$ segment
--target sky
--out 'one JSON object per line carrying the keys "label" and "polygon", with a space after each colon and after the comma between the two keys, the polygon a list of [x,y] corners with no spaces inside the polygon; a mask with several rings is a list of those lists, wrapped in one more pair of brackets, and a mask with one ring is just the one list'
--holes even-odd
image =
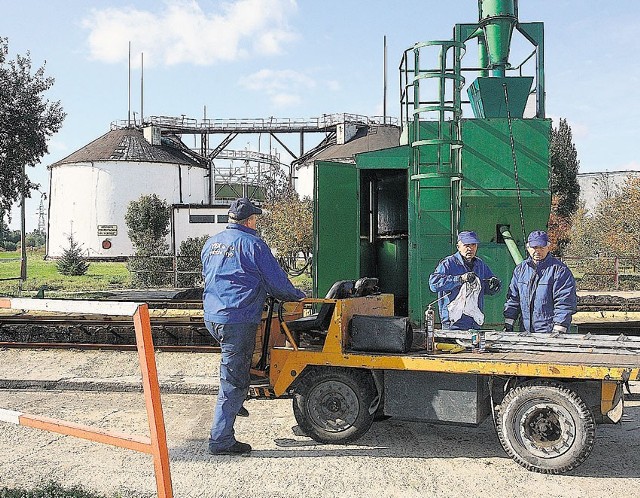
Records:
{"label": "sky", "polygon": [[[0,0],[0,36],[9,39],[9,59],[29,51],[34,69],[46,63],[46,74],[56,79],[46,98],[60,101],[67,115],[61,130],[48,141],[49,152],[38,165],[27,170],[31,179],[41,184],[41,192],[48,192],[48,167],[107,132],[112,122],[140,117],[140,61],[144,53],[144,115],[202,118],[206,107],[207,118],[314,118],[323,114],[344,113],[378,116],[383,113],[383,36],[387,41],[387,115],[399,117],[398,65],[404,51],[418,41],[451,39],[454,24],[477,22],[477,0],[422,1],[358,0]],[[556,125],[560,117],[569,120],[582,172],[640,170],[640,35],[640,3],[636,0],[519,0],[520,22],[542,21],[545,25],[546,112]],[[27,231],[37,227],[38,192],[27,203]],[[244,136],[231,143],[230,149],[257,149],[257,144]],[[529,53],[515,41],[510,62],[514,65]],[[475,46],[467,51],[463,65],[476,66]],[[129,102],[129,41],[131,45],[131,106]],[[18,210],[14,210],[11,228],[19,228]]]}

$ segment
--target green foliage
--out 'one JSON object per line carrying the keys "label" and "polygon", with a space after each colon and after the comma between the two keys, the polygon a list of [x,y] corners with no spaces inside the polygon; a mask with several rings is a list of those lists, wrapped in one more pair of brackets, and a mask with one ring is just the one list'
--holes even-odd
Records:
{"label": "green foliage", "polygon": [[8,251],[9,252],[16,251],[18,247],[16,243],[8,240],[6,240],[0,243],[0,250]]}
{"label": "green foliage", "polygon": [[550,147],[551,176],[550,183],[552,198],[552,203],[548,229],[554,253],[562,255],[565,251],[569,243],[568,235],[571,224],[571,217],[578,208],[580,189],[577,179],[579,165],[576,148],[572,140],[572,133],[566,119],[560,119],[558,128],[552,129]]}
{"label": "green foliage", "polygon": [[53,482],[49,483],[37,489],[32,490],[20,489],[11,489],[4,487],[0,489],[0,498],[104,498],[104,495],[95,494],[85,490],[81,486],[76,486],[69,488],[63,488],[60,484]]}
{"label": "green foliage", "polygon": [[26,247],[35,248],[40,248],[44,247],[46,242],[46,238],[45,234],[35,229],[34,231],[26,235]]}
{"label": "green foliage", "polygon": [[190,237],[180,243],[179,254],[177,262],[177,271],[178,269],[177,283],[178,287],[191,287],[202,286],[202,273],[201,252],[208,236]]}
{"label": "green foliage", "polygon": [[577,210],[580,191],[577,176],[579,165],[576,148],[573,142],[571,129],[566,120],[561,117],[558,128],[552,129],[550,148],[551,176],[551,194],[559,199],[554,211],[560,216],[567,217],[572,215]]}
{"label": "green foliage", "polygon": [[31,182],[23,173],[23,168],[27,166],[35,166],[48,151],[47,139],[59,130],[65,117],[64,112],[59,101],[51,102],[42,95],[54,85],[53,77],[45,77],[45,69],[44,65],[33,72],[29,51],[25,56],[17,55],[15,60],[7,60],[9,48],[7,38],[0,38],[0,208],[5,212],[9,212],[13,203],[19,199],[21,192],[27,197],[37,185]]}
{"label": "green foliage", "polygon": [[159,198],[155,193],[151,195],[143,195],[136,201],[130,202],[125,217],[129,237],[136,249],[150,249],[150,245],[153,245],[161,241],[164,242],[164,238],[168,235],[171,215],[171,211],[170,207],[166,201]]}
{"label": "green foliage", "polygon": [[10,230],[7,226],[0,222],[0,251],[14,251],[16,250],[21,239],[21,232],[18,230]]}
{"label": "green foliage", "polygon": [[173,263],[172,257],[168,255],[169,247],[165,240],[169,232],[171,209],[167,202],[153,194],[148,196],[143,195],[137,201],[133,201],[129,204],[125,218],[128,230],[128,235],[134,246],[136,251],[135,257],[129,258],[128,267],[132,274],[132,282],[134,286],[150,287],[157,286],[170,285],[174,282],[172,277]]}
{"label": "green foliage", "polygon": [[271,248],[276,250],[279,257],[287,257],[301,252],[307,255],[311,252],[313,245],[313,204],[311,199],[307,198],[300,199],[295,191],[289,191],[280,197],[267,202],[264,206],[268,212],[258,218],[260,233]]}
{"label": "green foliage", "polygon": [[640,254],[640,178],[629,178],[625,184],[617,191],[600,203],[593,214],[588,213],[583,209],[579,209],[573,218],[573,224],[570,234],[571,242],[567,251],[569,255],[578,257],[601,256],[636,257]]}
{"label": "green foliage", "polygon": [[68,239],[69,247],[64,249],[61,258],[57,261],[56,266],[59,273],[70,276],[77,276],[84,275],[88,271],[89,265],[83,255],[82,246],[73,239],[73,234],[69,234]]}

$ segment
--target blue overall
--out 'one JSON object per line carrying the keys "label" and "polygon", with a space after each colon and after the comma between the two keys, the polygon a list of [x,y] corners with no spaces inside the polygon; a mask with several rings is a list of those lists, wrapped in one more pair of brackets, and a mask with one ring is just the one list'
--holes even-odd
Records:
{"label": "blue overall", "polygon": [[506,320],[515,320],[521,317],[525,332],[550,333],[556,324],[556,329],[562,332],[567,331],[577,307],[576,285],[573,275],[567,266],[549,253],[536,267],[530,257],[520,263],[514,270],[507,294],[507,298],[504,309],[504,316]]}
{"label": "blue overall", "polygon": [[472,271],[480,280],[482,284],[478,300],[478,308],[483,311],[484,294],[493,295],[500,291],[500,287],[492,291],[488,287],[488,280],[495,276],[486,264],[478,257],[474,258],[472,266],[467,266],[459,251],[441,261],[429,278],[429,286],[432,292],[437,293],[440,318],[443,329],[454,329],[458,330],[481,329],[471,316],[464,314],[454,323],[450,323],[448,307],[449,303],[455,299],[459,293],[463,284],[461,276],[466,273]]}
{"label": "blue overall", "polygon": [[230,223],[226,229],[207,240],[201,253],[204,281],[203,301],[205,325],[210,333],[221,344],[220,386],[210,434],[209,444],[210,450],[217,451],[229,448],[236,442],[233,426],[238,412],[246,397],[250,381],[250,366],[255,344],[256,331],[260,324],[262,312],[267,293],[282,301],[298,301],[306,296],[293,286],[264,241],[258,236],[256,231],[243,225]]}

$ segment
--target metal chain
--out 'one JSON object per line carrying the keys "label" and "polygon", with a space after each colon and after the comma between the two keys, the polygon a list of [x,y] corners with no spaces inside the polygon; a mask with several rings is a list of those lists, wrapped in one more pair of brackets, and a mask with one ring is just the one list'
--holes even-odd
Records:
{"label": "metal chain", "polygon": [[517,189],[517,195],[523,242],[524,244],[526,240],[526,233],[523,210],[521,192],[519,181],[517,162],[512,126],[512,122],[509,107],[509,103],[507,85],[503,82],[503,87],[504,91],[507,114],[509,133],[510,143],[513,163],[514,165],[514,176]]}

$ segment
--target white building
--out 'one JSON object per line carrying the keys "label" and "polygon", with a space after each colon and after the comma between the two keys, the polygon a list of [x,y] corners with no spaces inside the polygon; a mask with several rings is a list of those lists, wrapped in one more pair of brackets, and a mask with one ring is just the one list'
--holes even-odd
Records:
{"label": "white building", "polygon": [[129,203],[145,195],[155,194],[173,207],[172,224],[168,242],[174,254],[182,241],[189,237],[214,234],[225,227],[229,202],[225,201],[209,206],[209,170],[184,152],[161,142],[159,136],[147,139],[140,130],[124,128],[112,130],[69,156],[49,166],[50,184],[47,257],[60,257],[65,248],[69,247],[68,237],[71,233],[92,259],[115,259],[133,255],[134,250],[127,234],[125,216]]}
{"label": "white building", "polygon": [[601,201],[616,194],[618,190],[622,187],[628,178],[640,177],[640,171],[607,171],[603,172],[579,173],[577,179],[580,186],[580,201],[584,202],[585,208],[592,213]]}

